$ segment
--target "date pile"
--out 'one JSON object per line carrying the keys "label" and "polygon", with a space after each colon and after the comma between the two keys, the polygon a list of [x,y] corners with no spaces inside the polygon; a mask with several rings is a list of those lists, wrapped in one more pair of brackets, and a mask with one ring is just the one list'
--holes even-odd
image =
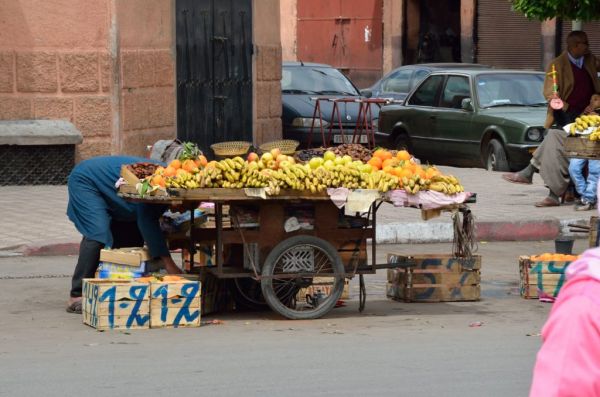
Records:
{"label": "date pile", "polygon": [[126,167],[137,177],[137,178],[141,180],[153,175],[158,167],[158,165],[153,163],[143,162],[138,162],[140,163],[131,164]]}
{"label": "date pile", "polygon": [[331,149],[338,156],[349,155],[353,161],[360,161],[366,163],[371,159],[372,155],[372,151],[360,144],[343,144]]}

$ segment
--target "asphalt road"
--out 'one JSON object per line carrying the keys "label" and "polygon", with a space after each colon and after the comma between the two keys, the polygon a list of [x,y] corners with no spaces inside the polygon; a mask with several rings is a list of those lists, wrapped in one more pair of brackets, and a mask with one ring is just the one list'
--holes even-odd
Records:
{"label": "asphalt road", "polygon": [[[0,396],[43,396],[91,395],[95,396],[182,395],[237,396],[357,396],[380,395],[415,396],[527,396],[536,352],[540,345],[539,333],[551,306],[518,297],[518,255],[552,251],[552,242],[480,244],[479,253],[483,255],[482,279],[482,301],[469,303],[401,303],[385,299],[385,270],[367,278],[367,309],[359,314],[355,279],[351,285],[351,299],[346,307],[335,309],[325,318],[309,321],[287,321],[270,312],[222,313],[204,318],[223,320],[223,324],[190,329],[156,329],[125,332],[99,332],[82,324],[81,317],[63,311],[75,257],[9,257],[0,259]],[[450,253],[450,244],[402,246],[379,246],[379,257],[388,252],[421,253],[431,252]],[[576,251],[584,249],[584,239],[576,242]],[[483,322],[480,327],[469,327],[473,322]]]}

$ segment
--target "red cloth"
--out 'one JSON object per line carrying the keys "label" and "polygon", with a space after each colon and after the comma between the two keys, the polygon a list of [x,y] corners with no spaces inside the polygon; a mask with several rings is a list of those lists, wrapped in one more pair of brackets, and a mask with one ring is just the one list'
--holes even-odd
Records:
{"label": "red cloth", "polygon": [[585,68],[579,68],[571,63],[574,79],[574,89],[565,101],[569,104],[568,111],[572,114],[579,114],[583,113],[584,109],[589,105],[591,97],[594,93],[594,85],[589,74]]}

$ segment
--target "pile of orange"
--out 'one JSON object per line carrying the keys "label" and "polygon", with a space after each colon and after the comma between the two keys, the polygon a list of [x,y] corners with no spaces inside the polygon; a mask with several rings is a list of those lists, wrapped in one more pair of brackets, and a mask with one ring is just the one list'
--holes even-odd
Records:
{"label": "pile of orange", "polygon": [[207,166],[208,162],[206,156],[200,155],[197,159],[193,160],[189,159],[182,162],[178,159],[172,160],[166,168],[158,167],[150,182],[151,186],[156,186],[165,187],[165,178],[172,177],[187,173],[194,173],[198,172],[200,168]]}
{"label": "pile of orange", "polygon": [[367,162],[372,166],[374,170],[381,170],[389,174],[394,175],[402,179],[403,178],[411,179],[418,175],[422,179],[430,179],[435,176],[440,174],[439,170],[433,166],[428,166],[424,167],[413,160],[413,156],[406,150],[400,150],[395,155],[390,151],[383,149],[379,149],[374,152],[372,158]]}
{"label": "pile of orange", "polygon": [[578,259],[578,256],[574,255],[561,254],[555,253],[543,253],[543,254],[536,256],[534,255],[530,257],[530,260],[533,261],[537,262],[542,261],[564,261],[569,262]]}

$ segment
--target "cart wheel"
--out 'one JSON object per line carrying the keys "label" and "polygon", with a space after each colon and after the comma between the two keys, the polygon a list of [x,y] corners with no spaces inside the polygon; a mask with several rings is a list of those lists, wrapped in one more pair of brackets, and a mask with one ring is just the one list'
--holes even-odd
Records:
{"label": "cart wheel", "polygon": [[[268,305],[279,314],[290,319],[314,319],[323,316],[333,308],[343,293],[345,269],[336,249],[329,243],[322,239],[311,236],[294,236],[283,241],[274,247],[265,260],[262,270],[262,276],[273,276],[261,280],[262,291]],[[305,276],[291,277],[294,273],[300,273]]]}
{"label": "cart wheel", "polygon": [[232,295],[237,307],[239,308],[253,311],[264,310],[268,308],[267,304],[262,293],[260,282],[248,277],[243,278],[234,278],[231,287]]}

